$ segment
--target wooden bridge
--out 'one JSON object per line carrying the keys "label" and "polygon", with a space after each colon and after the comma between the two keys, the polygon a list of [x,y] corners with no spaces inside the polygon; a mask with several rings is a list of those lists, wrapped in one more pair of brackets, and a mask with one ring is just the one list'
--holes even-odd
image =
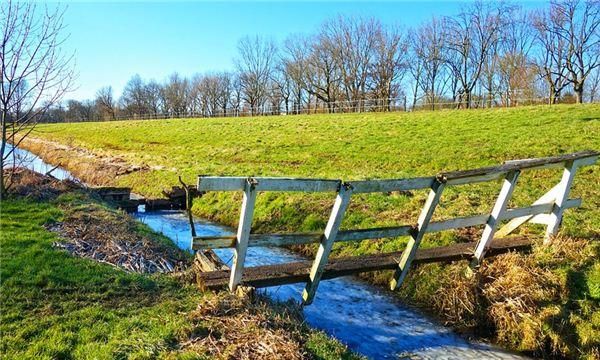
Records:
{"label": "wooden bridge", "polygon": [[[484,257],[530,246],[531,240],[517,237],[504,238],[527,221],[546,225],[545,244],[558,231],[565,209],[581,206],[581,199],[570,199],[569,194],[576,172],[580,167],[592,165],[597,161],[599,153],[595,151],[586,151],[553,157],[508,161],[501,165],[470,170],[441,173],[430,177],[345,182],[336,180],[257,177],[223,177],[199,176],[197,188],[199,192],[220,191],[242,191],[243,195],[239,225],[236,235],[215,237],[199,236],[193,238],[193,250],[201,250],[223,248],[234,248],[233,264],[231,270],[221,270],[202,273],[201,277],[206,286],[213,288],[228,286],[233,291],[240,283],[258,287],[301,282],[307,282],[302,297],[305,304],[311,304],[320,280],[358,273],[379,270],[395,270],[390,285],[392,291],[402,284],[412,264],[461,260],[469,260],[471,268],[476,269]],[[251,226],[257,193],[269,191],[300,192],[329,192],[337,194],[326,228],[322,233],[251,234]],[[340,226],[353,194],[417,190],[430,189],[428,197],[415,224],[391,227],[350,230],[340,230]],[[502,185],[491,213],[432,222],[432,218],[445,187],[493,181],[503,179]],[[563,171],[560,182],[530,206],[508,209],[508,204],[520,174],[524,170],[535,170],[561,167]],[[317,243],[319,247],[314,260],[283,264],[243,268],[248,246],[284,246]],[[344,258],[328,259],[334,242],[353,241],[399,237],[410,236],[409,241],[404,251]],[[476,226],[484,225],[483,234],[478,242],[456,244],[448,246],[425,249],[418,248],[426,233]]]}

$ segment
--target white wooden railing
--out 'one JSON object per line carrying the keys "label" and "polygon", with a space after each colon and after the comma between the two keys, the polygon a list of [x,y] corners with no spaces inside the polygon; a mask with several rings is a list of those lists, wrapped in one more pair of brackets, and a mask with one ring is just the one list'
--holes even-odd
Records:
{"label": "white wooden railing", "polygon": [[[255,177],[230,177],[198,176],[198,191],[202,193],[212,191],[242,191],[243,195],[239,225],[236,236],[200,237],[193,238],[193,249],[235,248],[229,283],[230,290],[234,290],[242,280],[246,254],[248,246],[283,246],[318,243],[319,247],[311,268],[308,281],[303,293],[303,300],[306,305],[312,302],[334,242],[411,236],[399,261],[390,285],[392,290],[401,285],[406,276],[424,235],[428,233],[481,225],[485,225],[483,233],[474,251],[470,266],[474,269],[478,267],[494,237],[505,237],[527,221],[546,225],[545,244],[558,230],[564,211],[581,205],[581,199],[569,199],[569,193],[578,168],[591,165],[597,161],[599,153],[595,151],[585,151],[561,156],[510,161],[498,166],[462,171],[448,172],[429,177],[381,180],[350,181],[314,179]],[[329,219],[323,233],[251,234],[251,227],[257,193],[269,191],[300,192],[329,192],[337,194]],[[415,190],[430,189],[428,197],[415,225],[353,230],[339,230],[352,194]],[[503,178],[502,186],[491,213],[433,222],[431,220],[445,187],[492,181]],[[563,174],[559,183],[530,206],[510,209],[507,206],[522,170],[563,168]],[[498,229],[500,222],[510,220],[504,226]]]}

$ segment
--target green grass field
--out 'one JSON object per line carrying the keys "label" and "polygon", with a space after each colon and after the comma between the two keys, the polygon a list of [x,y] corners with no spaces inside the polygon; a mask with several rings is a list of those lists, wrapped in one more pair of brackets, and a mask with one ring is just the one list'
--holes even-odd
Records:
{"label": "green grass field", "polygon": [[[160,195],[161,190],[177,183],[177,176],[181,174],[186,182],[195,183],[197,174],[225,175],[290,176],[353,179],[386,178],[432,175],[438,172],[498,164],[505,160],[553,155],[587,149],[600,149],[600,105],[581,106],[529,107],[512,109],[375,114],[321,115],[252,118],[198,119],[64,124],[39,126],[33,136],[88,149],[98,154],[121,157],[131,164],[144,164],[155,167],[150,171],[136,172],[114,179],[115,183],[128,186],[145,195]],[[331,203],[331,196],[314,196],[315,203],[301,202],[298,194],[265,194],[256,219],[257,228],[278,227],[282,230],[314,230],[322,225]],[[423,197],[377,195],[354,201],[353,214],[346,219],[345,227],[381,225],[414,220]],[[458,214],[489,210],[499,187],[499,183],[450,189],[442,200],[442,214]],[[524,174],[514,197],[514,203],[525,204],[540,196],[560,175],[558,171],[538,171]],[[215,203],[213,195],[197,202],[196,212],[231,225],[237,220],[237,206],[228,201],[232,196],[228,194],[219,197],[224,203]],[[585,210],[600,207],[598,165],[583,171],[576,179],[574,195],[585,197]],[[565,226],[569,234],[591,236],[600,219],[590,211],[581,211],[567,216],[568,225],[577,220],[577,226]]]}
{"label": "green grass field", "polygon": [[[349,180],[433,175],[441,171],[459,170],[498,164],[505,160],[555,155],[588,149],[600,150],[600,104],[526,107],[507,109],[442,111],[432,112],[326,115],[138,121],[40,125],[31,136],[89,150],[98,156],[123,158],[127,163],[150,166],[151,170],[130,173],[110,180],[114,184],[133,187],[134,191],[151,196],[172,185],[177,185],[177,176],[181,174],[186,182],[195,183],[197,174],[214,175],[316,177]],[[257,232],[274,231],[317,231],[323,229],[333,200],[332,195],[311,195],[280,193],[259,194],[253,230]],[[343,229],[410,224],[415,222],[426,195],[424,192],[377,194],[353,197],[350,209],[342,225]],[[583,208],[568,211],[564,219],[561,236],[593,241],[600,237],[600,165],[582,169],[575,180],[571,196],[584,198]],[[490,212],[501,182],[453,187],[445,191],[435,220],[446,217]],[[524,171],[509,206],[527,206],[553,186],[560,178],[560,170]],[[240,195],[209,194],[194,203],[195,214],[230,225],[237,223]],[[335,244],[334,255],[353,255],[403,249],[405,238]],[[592,312],[586,312],[593,334],[600,334],[600,295],[592,290],[563,295],[563,305],[568,304],[567,313],[576,311],[577,301],[592,299]],[[436,291],[434,277],[445,272],[442,267],[433,268],[421,281],[435,285],[407,287],[408,297],[425,301]],[[423,242],[425,247],[477,238],[478,231],[434,233]],[[58,160],[76,173],[82,170],[82,162],[76,163],[65,153],[44,154],[43,148],[29,147],[52,161]],[[597,259],[578,270],[584,282],[599,275],[600,267]],[[541,236],[544,230],[536,225],[525,227],[521,232]],[[570,344],[581,344],[580,333],[572,329]],[[508,346],[527,349],[516,338],[510,340]]]}

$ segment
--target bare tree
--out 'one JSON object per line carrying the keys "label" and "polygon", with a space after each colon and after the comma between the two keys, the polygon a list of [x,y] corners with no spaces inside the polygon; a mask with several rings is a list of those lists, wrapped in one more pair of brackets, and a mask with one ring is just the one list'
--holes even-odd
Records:
{"label": "bare tree", "polygon": [[150,80],[144,87],[146,106],[148,110],[152,115],[156,117],[161,111],[162,104],[161,99],[162,86],[154,80]]}
{"label": "bare tree", "polygon": [[443,84],[439,84],[442,76],[447,59],[444,54],[444,47],[446,32],[444,26],[444,21],[433,17],[432,20],[424,24],[411,34],[411,47],[416,58],[422,69],[422,76],[418,85],[422,88],[428,99],[431,105],[433,111],[438,98],[443,91]]}
{"label": "bare tree", "polygon": [[423,59],[417,55],[414,46],[410,46],[408,54],[409,58],[409,71],[412,76],[413,80],[412,85],[412,94],[413,96],[411,108],[414,110],[416,106],[419,96],[419,90],[420,90],[423,77],[424,69]]}
{"label": "bare tree", "polygon": [[233,114],[232,115],[236,116],[240,116],[242,105],[242,93],[243,91],[240,78],[238,74],[234,74],[231,80],[231,90],[230,101],[232,109]]}
{"label": "bare tree", "polygon": [[68,100],[67,103],[67,108],[64,114],[64,120],[69,121],[89,121],[95,119],[95,106],[93,102],[89,100],[80,101],[74,100]]}
{"label": "bare tree", "polygon": [[303,105],[303,92],[310,92],[309,87],[309,79],[311,78],[308,74],[308,70],[306,66],[308,65],[308,55],[305,50],[304,52],[305,46],[309,46],[309,41],[305,38],[297,35],[287,38],[284,44],[284,53],[281,62],[286,75],[292,83],[293,112],[297,114],[301,112]]}
{"label": "bare tree", "polygon": [[304,68],[303,77],[306,91],[316,99],[325,103],[329,112],[333,112],[336,102],[339,98],[342,76],[339,71],[339,67],[336,61],[335,45],[330,37],[325,33],[321,32],[316,36],[308,40],[303,47],[298,51],[308,52],[308,56],[297,64]]}
{"label": "bare tree", "polygon": [[377,101],[376,105],[384,110],[391,111],[391,98],[396,96],[399,92],[399,83],[405,75],[408,69],[407,59],[408,59],[407,53],[408,45],[406,38],[398,28],[394,28],[386,29],[382,28],[377,35],[373,60],[370,66],[370,75],[371,83],[370,88],[372,95]]}
{"label": "bare tree", "polygon": [[112,86],[108,86],[102,88],[97,91],[95,103],[101,118],[105,120],[107,119],[111,120],[115,120],[117,111],[116,106],[116,102],[114,98]]}
{"label": "bare tree", "polygon": [[222,116],[227,116],[229,107],[231,102],[231,98],[233,90],[233,77],[231,73],[227,72],[224,72],[217,74],[218,98],[218,103],[221,109]]}
{"label": "bare tree", "polygon": [[322,37],[327,39],[326,43],[333,55],[333,59],[341,77],[341,84],[350,109],[361,110],[361,100],[365,99],[369,74],[375,54],[375,48],[382,29],[381,23],[374,19],[348,18],[340,16],[334,20],[323,23],[321,32]]}
{"label": "bare tree", "polygon": [[163,87],[163,99],[165,110],[171,116],[179,117],[187,113],[190,102],[189,89],[190,91],[189,81],[185,78],[181,77],[178,73],[173,73],[168,79],[166,83]]}
{"label": "bare tree", "polygon": [[551,9],[553,16],[557,18],[553,27],[548,30],[555,32],[567,45],[566,67],[570,75],[569,79],[573,86],[577,102],[582,103],[586,79],[594,69],[600,66],[600,2],[596,1],[565,0],[552,2]]}
{"label": "bare tree", "polygon": [[460,95],[464,100],[467,108],[471,107],[472,92],[479,80],[485,62],[493,46],[498,40],[498,36],[502,25],[501,16],[502,8],[500,4],[479,1],[466,8],[456,17],[447,18],[448,24],[448,30],[446,43],[448,52],[453,53],[449,58],[449,65],[454,75],[458,80],[461,86]]}
{"label": "bare tree", "polygon": [[600,67],[597,67],[589,77],[587,82],[586,83],[588,87],[589,101],[592,103],[600,97]]}
{"label": "bare tree", "polygon": [[273,79],[275,90],[277,94],[284,106],[285,114],[289,114],[290,108],[290,100],[293,94],[294,88],[294,81],[291,75],[287,70],[286,64],[284,60],[281,60],[277,66],[275,75],[274,75]]}
{"label": "bare tree", "polygon": [[548,100],[549,104],[553,104],[557,102],[560,97],[562,90],[567,87],[569,83],[566,66],[568,54],[568,44],[554,29],[562,26],[563,19],[555,15],[552,11],[544,10],[536,11],[532,16],[532,23],[535,30],[536,40],[539,49],[536,53],[536,64],[540,77],[544,79],[547,85],[549,94]]}
{"label": "bare tree", "polygon": [[[65,40],[63,20],[64,9],[58,7],[53,10],[46,8],[39,8],[35,3],[14,2],[10,0],[4,0],[0,5],[0,27],[1,31],[0,54],[1,65],[0,74],[0,108],[2,139],[0,149],[0,200],[6,195],[5,166],[10,157],[14,155],[14,149],[30,134],[38,120],[71,89],[74,78],[73,57],[62,52],[61,47]],[[7,146],[8,142],[13,146]]]}
{"label": "bare tree", "polygon": [[534,69],[529,58],[529,54],[532,49],[534,41],[533,31],[528,14],[518,7],[511,7],[506,15],[509,20],[504,23],[497,67],[499,82],[499,90],[502,94],[503,100],[506,106],[517,105],[518,97],[519,96],[531,99],[535,96],[535,86]]}
{"label": "bare tree", "polygon": [[252,115],[258,114],[260,108],[264,103],[269,90],[269,84],[272,78],[275,65],[277,50],[275,44],[272,40],[263,38],[257,36],[252,38],[248,37],[243,38],[239,41],[238,46],[239,57],[236,62],[240,77],[240,81],[243,91],[244,99],[250,107]]}
{"label": "bare tree", "polygon": [[146,98],[147,94],[144,82],[138,73],[128,81],[123,90],[121,98],[122,110],[129,116],[134,118],[137,117],[147,115],[148,111],[147,104],[148,102]]}

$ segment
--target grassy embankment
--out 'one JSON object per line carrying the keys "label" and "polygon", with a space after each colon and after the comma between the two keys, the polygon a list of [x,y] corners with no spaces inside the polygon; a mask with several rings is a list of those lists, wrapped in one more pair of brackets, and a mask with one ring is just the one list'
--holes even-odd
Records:
{"label": "grassy embankment", "polygon": [[[198,119],[41,125],[32,136],[87,150],[98,159],[117,160],[147,169],[115,177],[107,170],[104,179],[95,180],[133,187],[135,191],[148,195],[158,195],[163,188],[177,184],[177,174],[192,184],[197,174],[232,175],[295,176],[352,179],[403,177],[432,175],[438,172],[498,164],[504,160],[553,155],[587,149],[600,149],[600,105],[526,107],[511,109],[375,114],[321,115],[232,119]],[[531,301],[517,308],[509,306],[522,295],[509,280],[500,294],[493,295],[489,284],[499,284],[502,279],[482,278],[464,288],[453,286],[466,280],[459,278],[457,266],[428,265],[413,273],[400,295],[443,314],[445,320],[457,327],[483,331],[508,347],[522,350],[570,356],[599,355],[600,331],[600,266],[597,243],[593,242],[600,235],[600,167],[596,165],[580,171],[575,182],[571,196],[584,198],[583,208],[567,212],[561,232],[562,238],[580,258],[565,257],[561,248],[537,249],[533,255],[517,257],[512,280],[543,281],[542,288],[537,294],[528,293]],[[317,231],[323,229],[333,198],[326,194],[313,195],[271,193],[258,196],[254,231]],[[425,197],[425,192],[356,196],[342,225],[344,229],[414,223]],[[498,182],[446,189],[434,220],[449,215],[466,215],[490,211],[500,186]],[[194,211],[199,215],[227,224],[237,222],[240,194],[210,194],[195,203]],[[560,171],[523,172],[510,206],[527,206],[559,180]],[[90,158],[32,142],[26,146],[54,162],[59,161],[79,176],[91,178],[107,166],[90,167]],[[353,255],[403,249],[406,238],[336,244],[333,255]],[[438,233],[426,237],[423,247],[476,239],[480,230]],[[527,226],[521,232],[541,236],[540,226]],[[445,287],[463,289],[461,294],[443,291]],[[378,273],[372,280],[381,281],[388,279]],[[524,276],[535,272],[541,270],[540,277]],[[516,315],[509,320],[501,314]]]}
{"label": "grassy embankment", "polygon": [[[66,241],[44,227],[58,222],[68,222],[82,217],[93,228],[109,221],[122,221],[124,214],[118,214],[79,190],[60,193],[51,191],[49,196],[13,196],[0,204],[1,283],[0,288],[0,356],[4,359],[102,359],[127,358],[131,359],[178,358],[239,358],[249,354],[249,358],[354,358],[343,346],[323,334],[305,327],[294,310],[271,308],[262,301],[249,302],[222,294],[202,293],[194,287],[166,274],[139,274],[129,272],[88,259],[75,257],[52,245]],[[135,234],[124,232],[118,236],[155,242],[154,247],[174,247],[170,241],[129,220],[125,227]],[[78,234],[91,242],[95,234],[87,234],[85,225]],[[164,251],[178,252],[175,247]]]}

